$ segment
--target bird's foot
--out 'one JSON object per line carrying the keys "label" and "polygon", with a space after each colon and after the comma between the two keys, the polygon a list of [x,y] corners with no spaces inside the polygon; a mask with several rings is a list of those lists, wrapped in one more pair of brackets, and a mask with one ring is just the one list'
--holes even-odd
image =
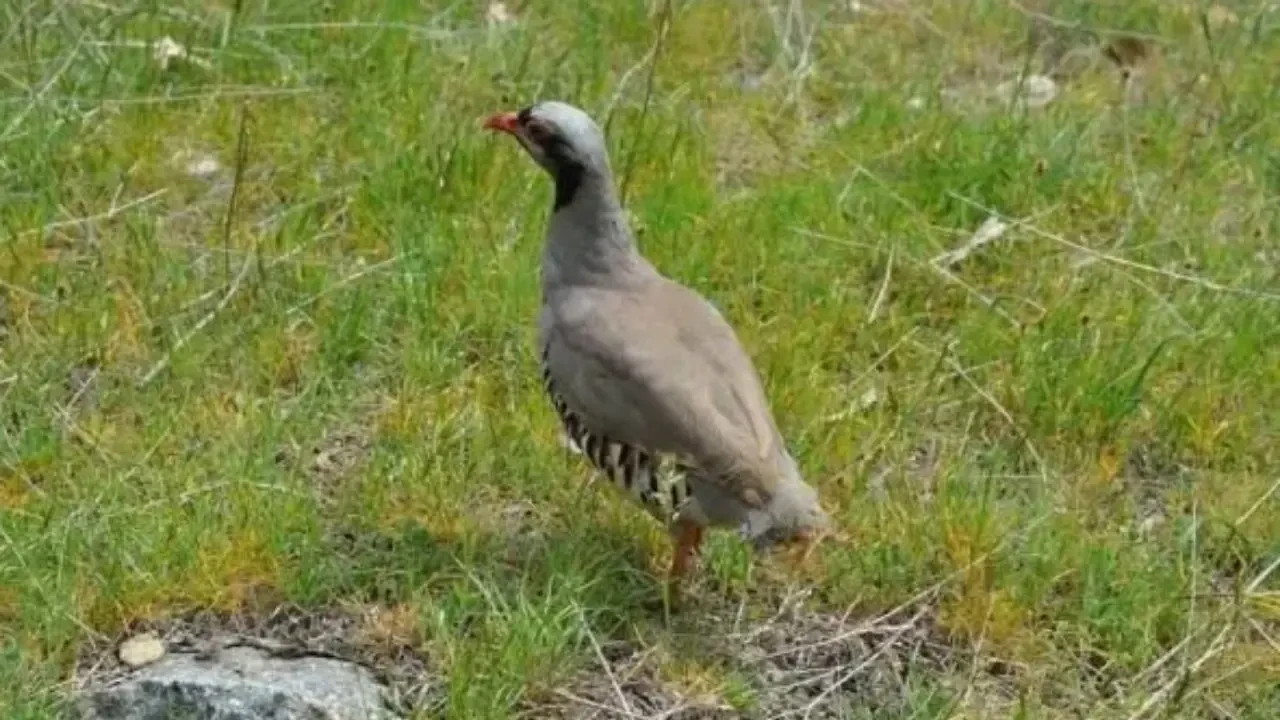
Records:
{"label": "bird's foot", "polygon": [[677,520],[673,529],[674,548],[666,591],[667,606],[671,608],[677,608],[681,605],[683,581],[697,565],[704,532],[701,526],[682,520]]}

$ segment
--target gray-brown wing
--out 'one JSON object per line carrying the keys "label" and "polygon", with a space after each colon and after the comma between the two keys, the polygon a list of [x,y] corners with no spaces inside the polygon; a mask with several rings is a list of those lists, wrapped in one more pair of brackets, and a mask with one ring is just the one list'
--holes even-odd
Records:
{"label": "gray-brown wing", "polygon": [[697,466],[751,506],[771,496],[776,478],[775,456],[781,445],[753,366],[725,321],[702,298],[675,284],[664,284],[645,294],[604,294],[588,298],[559,315],[553,314],[545,328],[549,366],[559,391],[593,431],[618,441],[677,455]]}

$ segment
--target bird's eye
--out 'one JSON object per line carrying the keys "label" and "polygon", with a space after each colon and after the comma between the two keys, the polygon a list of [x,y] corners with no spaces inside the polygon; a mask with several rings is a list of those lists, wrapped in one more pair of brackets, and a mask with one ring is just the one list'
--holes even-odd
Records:
{"label": "bird's eye", "polygon": [[542,123],[536,120],[531,120],[525,124],[525,128],[530,138],[536,142],[541,143],[549,139],[551,134],[549,129]]}

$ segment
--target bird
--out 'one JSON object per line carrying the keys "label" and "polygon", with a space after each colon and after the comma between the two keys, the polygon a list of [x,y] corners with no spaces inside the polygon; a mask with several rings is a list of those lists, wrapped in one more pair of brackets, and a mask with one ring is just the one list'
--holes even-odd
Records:
{"label": "bird", "polygon": [[603,131],[585,110],[557,100],[542,100],[516,111],[496,112],[483,121],[482,128],[511,136],[553,181],[552,210],[545,230],[540,269],[541,303],[538,313],[537,343],[544,389],[566,435],[601,475],[665,526],[674,541],[667,584],[676,599],[683,580],[697,563],[706,530],[732,527],[760,555],[778,547],[799,548],[807,555],[833,523],[787,448],[770,408],[761,377],[728,321],[708,299],[659,271],[641,252],[619,199]]}

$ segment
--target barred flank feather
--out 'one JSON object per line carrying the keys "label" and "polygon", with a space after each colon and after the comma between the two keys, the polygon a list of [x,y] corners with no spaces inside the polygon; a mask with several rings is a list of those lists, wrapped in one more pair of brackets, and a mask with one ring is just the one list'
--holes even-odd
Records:
{"label": "barred flank feather", "polygon": [[652,515],[664,523],[670,521],[690,497],[687,475],[684,467],[657,454],[591,432],[556,391],[547,361],[547,349],[543,348],[542,373],[544,387],[568,435],[596,469],[602,472],[621,490],[626,492]]}

